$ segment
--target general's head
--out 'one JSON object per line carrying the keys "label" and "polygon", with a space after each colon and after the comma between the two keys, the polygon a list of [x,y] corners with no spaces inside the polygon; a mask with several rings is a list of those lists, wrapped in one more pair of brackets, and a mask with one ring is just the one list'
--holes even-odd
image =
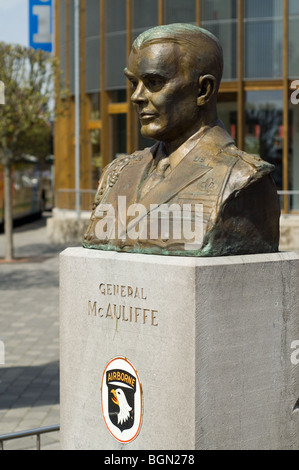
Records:
{"label": "general's head", "polygon": [[188,24],[172,24],[153,28],[144,32],[134,41],[125,74],[132,84],[132,101],[136,108],[141,124],[141,131],[144,136],[165,142],[176,147],[187,139],[200,127],[217,117],[216,103],[218,90],[222,76],[223,64],[222,49],[216,37],[209,32],[199,27]]}

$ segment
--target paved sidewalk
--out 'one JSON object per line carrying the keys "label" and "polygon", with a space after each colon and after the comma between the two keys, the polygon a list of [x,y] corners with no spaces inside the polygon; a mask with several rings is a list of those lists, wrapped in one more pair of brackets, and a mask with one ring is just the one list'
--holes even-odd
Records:
{"label": "paved sidewalk", "polygon": [[[0,234],[0,339],[5,345],[5,364],[0,366],[0,435],[45,426],[59,424],[59,254],[66,246],[49,244],[46,233],[46,215],[41,220],[16,229],[14,237],[15,253],[16,260],[11,263],[3,263],[4,241],[3,234]],[[4,449],[27,449],[35,446],[35,437],[8,442],[4,445]],[[59,432],[41,436],[42,449],[59,449]]]}

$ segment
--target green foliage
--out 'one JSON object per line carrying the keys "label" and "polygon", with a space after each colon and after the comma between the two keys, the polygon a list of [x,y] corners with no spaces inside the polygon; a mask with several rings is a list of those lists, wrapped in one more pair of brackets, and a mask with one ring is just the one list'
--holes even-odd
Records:
{"label": "green foliage", "polygon": [[55,95],[59,87],[55,86],[55,79],[58,75],[59,71],[57,60],[52,55],[40,50],[36,50],[17,45],[11,45],[0,42],[0,80],[5,84],[5,104],[0,106],[0,161],[9,158],[10,163],[22,153],[30,153],[37,156],[45,156],[49,151],[49,137],[51,130],[49,126],[50,119],[53,118]]}
{"label": "green foliage", "polygon": [[15,153],[17,155],[24,153],[30,154],[42,159],[50,154],[52,150],[52,130],[50,124],[41,120],[36,124],[20,134],[17,143],[17,149]]}

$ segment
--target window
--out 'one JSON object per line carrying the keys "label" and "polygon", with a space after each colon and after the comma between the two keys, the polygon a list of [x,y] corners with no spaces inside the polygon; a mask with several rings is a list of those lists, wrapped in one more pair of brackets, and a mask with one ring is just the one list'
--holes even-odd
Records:
{"label": "window", "polygon": [[88,0],[86,3],[86,13],[85,36],[85,75],[86,91],[87,93],[99,91],[100,85],[100,21],[99,0]]}
{"label": "window", "polygon": [[122,88],[126,88],[126,80],[123,71],[126,65],[126,2],[122,0],[109,0],[106,4],[106,31],[105,38],[106,42],[105,59],[105,89],[110,90]]}
{"label": "window", "polygon": [[179,23],[195,23],[196,11],[196,5],[195,0],[184,0],[183,2],[180,0],[164,0],[164,24]]}
{"label": "window", "polygon": [[244,0],[245,13],[245,23],[244,72],[245,78],[250,79],[282,78],[283,74],[282,68],[283,62],[282,56],[283,46],[283,2],[280,0]]}
{"label": "window", "polygon": [[115,90],[110,92],[110,102],[115,103],[122,103],[126,102],[127,98],[126,93],[126,89],[123,89],[119,90]]}
{"label": "window", "polygon": [[158,5],[157,0],[133,0],[132,4],[133,14],[132,21],[132,25],[133,33],[132,31],[133,42],[139,34],[148,29],[152,27],[157,26],[158,22]]}
{"label": "window", "polygon": [[218,117],[223,123],[227,131],[232,137],[237,142],[237,93],[222,93],[218,99]]}
{"label": "window", "polygon": [[99,179],[100,177],[102,167],[101,146],[101,132],[98,128],[94,130],[90,131],[91,158],[92,183],[92,188],[97,188]]}
{"label": "window", "polygon": [[112,152],[113,158],[117,157],[120,154],[126,153],[126,138],[127,140],[126,132],[126,128],[127,116],[124,114],[116,114],[111,116],[110,118],[112,122]]}
{"label": "window", "polygon": [[289,0],[289,77],[299,79],[299,50],[297,42],[298,42],[299,15],[299,4],[298,0]]}
{"label": "window", "polygon": [[259,154],[261,158],[275,166],[273,177],[278,189],[282,189],[282,166],[283,144],[283,113],[282,109],[283,101],[283,92],[280,90],[248,91],[246,94],[246,109],[245,132],[245,151],[251,154]]}
{"label": "window", "polygon": [[90,95],[90,119],[93,120],[99,120],[100,118],[100,93],[94,93]]}
{"label": "window", "polygon": [[215,35],[219,40],[223,49],[224,61],[223,80],[234,80],[237,76],[237,61],[236,57],[237,49],[237,9],[236,0],[202,0],[201,26]]}

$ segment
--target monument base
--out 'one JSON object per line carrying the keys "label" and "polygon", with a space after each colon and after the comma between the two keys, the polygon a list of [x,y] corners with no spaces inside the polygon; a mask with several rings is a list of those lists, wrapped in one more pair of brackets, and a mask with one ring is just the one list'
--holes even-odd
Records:
{"label": "monument base", "polygon": [[61,254],[60,266],[61,362],[61,445],[63,450],[81,449],[140,450],[253,449],[299,449],[299,359],[298,283],[299,275],[299,257],[293,253],[284,253],[214,258],[184,258],[107,252],[70,247]]}

